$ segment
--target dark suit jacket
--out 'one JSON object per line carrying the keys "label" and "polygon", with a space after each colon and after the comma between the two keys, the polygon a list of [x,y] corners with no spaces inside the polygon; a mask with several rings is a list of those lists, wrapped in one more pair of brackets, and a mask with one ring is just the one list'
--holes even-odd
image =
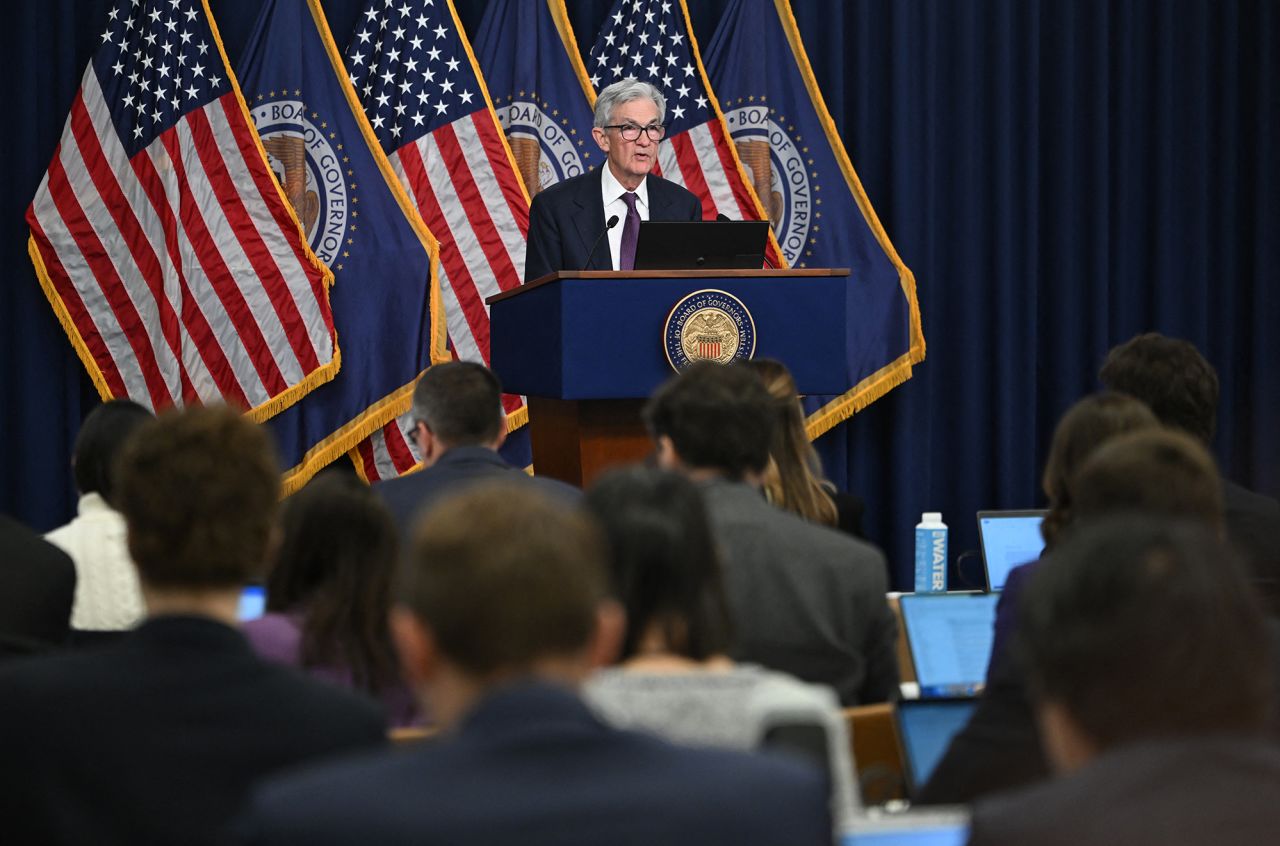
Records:
{"label": "dark suit jacket", "polygon": [[508,463],[494,451],[483,447],[457,447],[446,452],[431,466],[415,473],[378,483],[373,487],[390,509],[403,536],[407,533],[415,517],[429,506],[444,497],[483,482],[501,482],[532,487],[555,499],[575,505],[582,493],[564,482],[547,477],[535,477]]}
{"label": "dark suit jacket", "polygon": [[373,756],[272,783],[257,792],[241,827],[245,842],[255,844],[421,844],[482,846],[606,844],[732,846],[830,843],[832,832],[823,777],[798,763],[714,749],[683,749],[651,736],[606,727],[570,690],[527,682],[490,694],[466,717],[456,733],[416,749]]}
{"label": "dark suit jacket", "polygon": [[968,722],[953,738],[929,779],[915,798],[919,804],[963,804],[1000,791],[1023,787],[1043,780],[1049,776],[1049,766],[1039,738],[1024,671],[1014,651],[1007,651],[1003,657],[995,660],[989,669],[986,685]]}
{"label": "dark suit jacket", "polygon": [[1043,846],[1111,846],[1207,846],[1274,843],[1280,828],[1280,749],[1259,740],[1205,738],[1134,745],[1111,752],[1070,776],[978,804],[973,814],[971,846],[1010,846],[1028,844]]}
{"label": "dark suit jacket", "polygon": [[735,631],[734,657],[792,674],[806,681],[832,686],[845,706],[892,700],[897,698],[896,623],[886,600],[887,576],[882,553],[873,546],[830,528],[815,525],[769,504],[759,492],[745,484],[716,480],[702,487],[711,523],[724,557],[725,584]]}
{"label": "dark suit jacket", "polygon": [[1230,481],[1223,480],[1225,519],[1229,538],[1246,557],[1254,584],[1268,606],[1269,613],[1280,617],[1280,501],[1252,492]]}
{"label": "dark suit jacket", "polygon": [[[526,282],[559,270],[612,270],[612,258],[607,237],[601,237],[606,230],[601,191],[602,168],[596,169],[548,187],[534,196],[531,207],[524,277]],[[684,188],[651,173],[646,177],[650,220],[702,220],[702,206],[696,196]]]}
{"label": "dark suit jacket", "polygon": [[385,721],[377,705],[354,694],[306,679],[295,671],[258,660],[238,631],[207,618],[174,616],[149,620],[126,638],[100,649],[11,662],[0,674],[0,816],[5,842],[53,844],[186,844],[215,842],[223,826],[238,810],[253,780],[303,762],[383,741]]}
{"label": "dark suit jacket", "polygon": [[0,639],[0,655],[39,651],[50,646],[61,645],[67,641],[76,581],[73,560],[63,551],[8,516],[0,514]]}

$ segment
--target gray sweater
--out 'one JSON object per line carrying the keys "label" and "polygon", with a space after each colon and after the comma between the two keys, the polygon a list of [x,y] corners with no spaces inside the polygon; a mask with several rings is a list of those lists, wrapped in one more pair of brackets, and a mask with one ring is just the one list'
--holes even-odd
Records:
{"label": "gray sweater", "polygon": [[600,672],[584,686],[584,698],[606,721],[618,727],[650,731],[682,745],[711,746],[749,751],[758,749],[771,726],[809,724],[821,727],[827,739],[828,767],[832,777],[832,817],[840,830],[846,828],[860,803],[854,780],[854,768],[847,730],[835,695],[825,687],[803,683],[789,676],[752,665],[738,665],[731,670],[663,673],[610,669]]}

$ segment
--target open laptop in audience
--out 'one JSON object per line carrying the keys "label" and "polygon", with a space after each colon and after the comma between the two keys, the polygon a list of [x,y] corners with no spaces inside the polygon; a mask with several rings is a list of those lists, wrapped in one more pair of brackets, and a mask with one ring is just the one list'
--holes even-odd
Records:
{"label": "open laptop in audience", "polygon": [[970,698],[939,698],[923,700],[904,700],[898,703],[895,713],[907,795],[913,797],[928,780],[949,746],[952,739],[967,723],[977,704],[977,700]]}
{"label": "open laptop in audience", "polygon": [[1041,522],[1047,512],[1043,510],[1008,510],[1004,511],[978,511],[977,518],[981,550],[988,591],[999,591],[1003,589],[1009,571],[1018,566],[1038,559],[1044,547],[1044,541],[1040,531]]}
{"label": "open laptop in audience", "polygon": [[899,602],[918,687],[918,698],[977,696],[983,688],[994,635],[994,624],[997,595],[978,593],[941,593],[937,594],[910,594],[901,596]]}
{"label": "open laptop in audience", "polygon": [[261,584],[251,583],[243,587],[238,601],[237,618],[242,623],[257,619],[264,615],[266,608],[266,599],[265,586]]}
{"label": "open laptop in audience", "polygon": [[963,846],[968,839],[969,825],[969,813],[961,807],[920,810],[916,809],[900,813],[887,813],[871,812],[858,820],[856,825],[841,837],[841,846]]}

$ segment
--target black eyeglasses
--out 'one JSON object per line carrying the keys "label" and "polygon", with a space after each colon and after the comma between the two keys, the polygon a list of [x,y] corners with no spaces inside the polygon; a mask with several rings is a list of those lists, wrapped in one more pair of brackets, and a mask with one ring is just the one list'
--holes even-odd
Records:
{"label": "black eyeglasses", "polygon": [[411,443],[416,443],[416,434],[420,420],[416,420],[404,427],[403,432],[407,440]]}
{"label": "black eyeglasses", "polygon": [[652,124],[642,127],[635,124],[630,123],[617,125],[607,125],[600,128],[605,129],[617,129],[624,141],[634,141],[638,140],[643,130],[651,141],[661,141],[666,134],[666,127],[660,124]]}

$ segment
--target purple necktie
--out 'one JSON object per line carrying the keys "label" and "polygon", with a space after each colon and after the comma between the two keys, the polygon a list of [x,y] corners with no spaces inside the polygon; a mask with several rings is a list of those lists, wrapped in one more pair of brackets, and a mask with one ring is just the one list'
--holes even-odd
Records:
{"label": "purple necktie", "polygon": [[637,207],[637,195],[633,192],[626,192],[621,196],[629,209],[623,224],[620,248],[619,270],[630,270],[634,269],[636,247],[641,220]]}

